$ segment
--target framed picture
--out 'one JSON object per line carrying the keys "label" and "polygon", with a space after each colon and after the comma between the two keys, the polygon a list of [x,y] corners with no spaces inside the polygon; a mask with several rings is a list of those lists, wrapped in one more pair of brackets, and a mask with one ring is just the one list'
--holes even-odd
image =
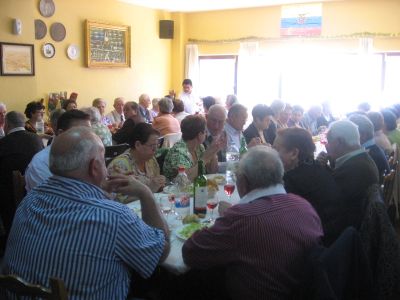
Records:
{"label": "framed picture", "polygon": [[2,76],[35,76],[34,61],[34,44],[24,44],[6,43],[0,42],[0,50],[1,66],[0,71]]}
{"label": "framed picture", "polygon": [[86,59],[87,67],[92,68],[117,67],[131,67],[130,50],[130,26],[109,24],[86,20]]}

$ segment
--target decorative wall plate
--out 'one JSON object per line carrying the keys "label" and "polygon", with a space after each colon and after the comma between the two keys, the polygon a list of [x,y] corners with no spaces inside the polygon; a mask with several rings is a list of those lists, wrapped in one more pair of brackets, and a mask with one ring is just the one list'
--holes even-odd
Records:
{"label": "decorative wall plate", "polygon": [[37,19],[34,21],[35,25],[35,39],[39,40],[44,38],[47,32],[47,27],[45,23],[41,20],[39,19]]}
{"label": "decorative wall plate", "polygon": [[54,45],[50,43],[47,43],[43,45],[42,50],[43,54],[46,58],[50,58],[54,57],[55,53],[55,49]]}
{"label": "decorative wall plate", "polygon": [[50,28],[50,35],[54,41],[60,42],[60,41],[64,40],[64,39],[66,35],[66,30],[63,24],[58,22],[54,23],[53,23]]}
{"label": "decorative wall plate", "polygon": [[69,59],[74,60],[78,58],[80,54],[80,51],[78,46],[73,44],[71,44],[67,49],[67,54],[68,58],[71,58]]}
{"label": "decorative wall plate", "polygon": [[39,6],[39,10],[40,14],[44,17],[50,17],[54,14],[55,10],[55,5],[53,1],[51,0],[40,0]]}

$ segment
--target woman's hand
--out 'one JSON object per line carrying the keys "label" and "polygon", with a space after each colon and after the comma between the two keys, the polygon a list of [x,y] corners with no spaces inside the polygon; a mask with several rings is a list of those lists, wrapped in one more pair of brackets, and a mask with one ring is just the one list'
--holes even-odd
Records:
{"label": "woman's hand", "polygon": [[147,186],[142,183],[131,176],[127,176],[119,174],[117,175],[109,176],[108,180],[104,181],[102,185],[102,188],[109,193],[119,193],[130,196],[139,198],[143,196],[143,194],[151,192]]}

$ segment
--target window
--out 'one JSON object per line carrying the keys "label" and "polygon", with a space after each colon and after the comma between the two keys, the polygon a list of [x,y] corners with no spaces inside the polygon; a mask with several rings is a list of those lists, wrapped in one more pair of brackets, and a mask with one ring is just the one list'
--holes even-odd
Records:
{"label": "window", "polygon": [[228,94],[236,94],[237,68],[237,56],[229,55],[223,55],[219,56],[199,56],[199,93],[200,97],[211,96],[222,99],[223,104]]}

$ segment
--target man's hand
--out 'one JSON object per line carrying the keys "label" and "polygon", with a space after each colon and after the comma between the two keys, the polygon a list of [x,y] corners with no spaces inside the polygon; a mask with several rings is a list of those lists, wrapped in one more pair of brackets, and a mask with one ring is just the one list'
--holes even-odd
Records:
{"label": "man's hand", "polygon": [[118,175],[109,176],[109,180],[103,181],[102,188],[106,191],[110,193],[114,192],[115,193],[119,193],[130,196],[139,198],[143,196],[143,195],[147,193],[152,193],[147,186],[143,184],[139,181],[133,178],[133,176],[128,176],[117,174]]}
{"label": "man's hand", "polygon": [[232,204],[226,201],[220,201],[218,207],[218,211],[220,216],[223,216],[225,211],[229,208],[232,207]]}
{"label": "man's hand", "polygon": [[254,139],[253,137],[247,146],[250,148],[254,146],[262,144],[261,143],[261,139],[258,137],[254,137]]}

